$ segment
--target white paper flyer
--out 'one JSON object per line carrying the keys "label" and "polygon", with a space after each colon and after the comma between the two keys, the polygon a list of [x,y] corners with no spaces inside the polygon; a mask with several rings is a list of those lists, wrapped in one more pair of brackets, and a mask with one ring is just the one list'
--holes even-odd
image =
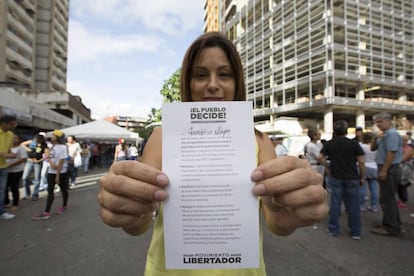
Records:
{"label": "white paper flyer", "polygon": [[169,196],[164,205],[164,228],[166,269],[220,269],[253,268],[259,267],[259,221],[258,200],[252,193],[253,183],[249,178],[256,165],[256,151],[252,107],[251,102],[190,102],[164,104],[162,108],[162,148],[163,170],[171,180],[168,188]]}

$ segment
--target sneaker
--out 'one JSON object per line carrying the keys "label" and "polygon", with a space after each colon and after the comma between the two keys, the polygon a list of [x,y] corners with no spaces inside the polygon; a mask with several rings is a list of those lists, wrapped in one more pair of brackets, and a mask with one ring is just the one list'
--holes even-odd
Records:
{"label": "sneaker", "polygon": [[44,220],[49,219],[51,215],[50,214],[49,212],[42,212],[42,213],[36,216],[32,217],[33,220]]}
{"label": "sneaker", "polygon": [[378,212],[378,208],[376,207],[368,207],[368,210],[372,212],[377,213]]}
{"label": "sneaker", "polygon": [[38,196],[33,195],[32,197],[32,201],[37,201],[38,200]]}
{"label": "sneaker", "polygon": [[0,220],[7,220],[12,219],[16,216],[13,214],[9,214],[11,213],[4,212],[4,213],[0,215]]}
{"label": "sneaker", "polygon": [[398,203],[398,208],[403,209],[408,209],[408,207],[405,203],[401,202]]}
{"label": "sneaker", "polygon": [[61,206],[56,212],[57,215],[63,214],[66,210],[67,208],[65,206]]}
{"label": "sneaker", "polygon": [[370,230],[371,233],[376,235],[385,236],[397,236],[397,234],[394,234],[389,232],[382,227],[378,228],[374,228]]}
{"label": "sneaker", "polygon": [[329,236],[334,237],[336,237],[340,234],[336,234],[329,231],[331,230],[327,229],[326,230],[329,235]]}
{"label": "sneaker", "polygon": [[352,236],[350,237],[354,240],[361,240],[361,237],[359,236]]}
{"label": "sneaker", "polygon": [[60,192],[60,188],[61,187],[57,186],[56,185],[55,192]]}
{"label": "sneaker", "polygon": [[77,185],[75,183],[71,183],[70,187],[73,188]]}

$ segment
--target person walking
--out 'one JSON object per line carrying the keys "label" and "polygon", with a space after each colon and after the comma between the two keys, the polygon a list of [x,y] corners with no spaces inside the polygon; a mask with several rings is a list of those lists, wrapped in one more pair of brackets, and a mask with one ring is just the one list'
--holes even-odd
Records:
{"label": "person walking", "polygon": [[378,168],[378,180],[380,188],[380,205],[383,213],[381,225],[370,230],[371,233],[384,236],[395,236],[401,234],[401,222],[399,210],[396,197],[396,193],[398,189],[398,185],[401,179],[401,171],[400,164],[402,160],[402,140],[400,135],[393,126],[391,114],[384,112],[374,114],[373,120],[381,132],[376,135],[371,144],[371,150],[377,150],[376,161]]}
{"label": "person walking", "polygon": [[[333,139],[327,142],[321,150],[320,157],[321,163],[329,170],[331,175],[329,184],[331,192],[330,197],[330,207],[329,214],[328,231],[331,236],[336,236],[340,235],[340,229],[339,220],[341,213],[341,203],[344,202],[348,217],[348,225],[350,229],[350,234],[352,239],[359,240],[361,236],[361,217],[359,199],[359,187],[363,185],[365,178],[364,153],[357,140],[346,138],[348,125],[344,119],[334,122],[333,128],[334,134]],[[329,168],[326,159],[328,155],[330,159]]]}
{"label": "person walking", "polygon": [[48,219],[52,216],[50,212],[54,199],[54,189],[56,184],[59,185],[63,203],[61,207],[57,210],[56,214],[58,215],[62,214],[66,211],[69,194],[68,190],[69,190],[67,169],[68,167],[68,150],[64,133],[60,130],[54,130],[52,136],[52,143],[53,145],[50,151],[49,158],[49,163],[50,165],[48,175],[48,194],[45,208],[43,212],[31,218],[34,220],[43,220]]}
{"label": "person walking", "polygon": [[5,193],[5,197],[4,201],[6,205],[10,204],[9,193],[9,189],[12,194],[12,205],[11,209],[13,212],[17,210],[19,203],[20,196],[19,193],[19,185],[22,178],[23,172],[28,155],[26,149],[20,145],[21,141],[20,137],[16,134],[14,134],[13,141],[13,145],[10,151],[17,156],[14,158],[7,159],[7,164],[8,174],[7,185]]}
{"label": "person walking", "polygon": [[8,176],[7,162],[6,159],[9,158],[15,158],[16,154],[12,153],[11,149],[13,144],[13,133],[10,131],[16,127],[17,121],[15,117],[9,115],[5,115],[0,118],[0,220],[6,220],[13,219],[16,215],[6,212],[4,202],[6,188]]}

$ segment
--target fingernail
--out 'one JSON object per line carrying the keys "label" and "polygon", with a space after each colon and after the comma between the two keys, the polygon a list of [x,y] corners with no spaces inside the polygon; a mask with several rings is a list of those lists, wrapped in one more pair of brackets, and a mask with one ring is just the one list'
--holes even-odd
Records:
{"label": "fingernail", "polygon": [[165,191],[161,189],[154,192],[154,200],[157,201],[164,201],[167,197],[168,199],[168,193]]}
{"label": "fingernail", "polygon": [[169,181],[168,177],[164,174],[159,174],[156,178],[157,183],[163,187],[167,186],[169,182]]}
{"label": "fingernail", "polygon": [[259,170],[254,170],[251,175],[251,180],[255,182],[262,180],[263,177],[263,173]]}
{"label": "fingernail", "polygon": [[266,191],[266,188],[264,184],[258,184],[254,186],[253,189],[253,193],[257,196],[263,195]]}

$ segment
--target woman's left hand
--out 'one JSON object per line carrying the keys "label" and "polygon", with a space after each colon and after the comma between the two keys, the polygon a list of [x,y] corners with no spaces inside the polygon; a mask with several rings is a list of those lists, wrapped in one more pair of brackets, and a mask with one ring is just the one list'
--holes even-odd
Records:
{"label": "woman's left hand", "polygon": [[307,161],[296,157],[288,156],[284,156],[279,158],[270,160],[258,166],[253,172],[251,178],[256,184],[253,190],[254,195],[261,197],[263,204],[263,210],[267,226],[274,233],[280,235],[287,235],[292,233],[296,228],[304,226],[310,226],[324,218],[327,214],[329,210],[327,202],[327,191],[322,187],[323,179],[321,175],[313,170]]}

